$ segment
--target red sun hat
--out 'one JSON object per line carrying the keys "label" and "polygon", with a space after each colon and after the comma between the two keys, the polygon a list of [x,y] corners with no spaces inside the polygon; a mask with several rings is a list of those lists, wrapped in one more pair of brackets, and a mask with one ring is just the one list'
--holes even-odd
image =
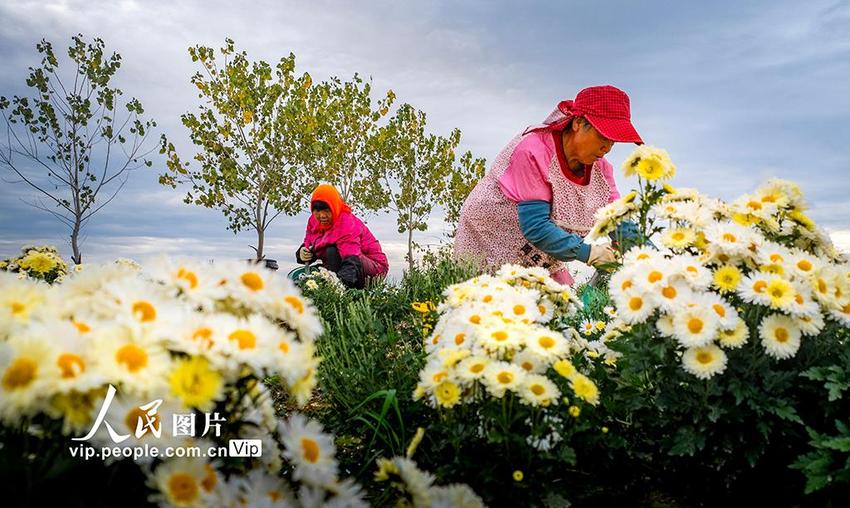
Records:
{"label": "red sun hat", "polygon": [[599,133],[606,138],[616,142],[631,142],[643,145],[643,141],[630,120],[630,102],[627,94],[614,86],[606,85],[585,88],[577,94],[575,100],[568,100],[560,102],[557,109],[569,117],[585,117]]}

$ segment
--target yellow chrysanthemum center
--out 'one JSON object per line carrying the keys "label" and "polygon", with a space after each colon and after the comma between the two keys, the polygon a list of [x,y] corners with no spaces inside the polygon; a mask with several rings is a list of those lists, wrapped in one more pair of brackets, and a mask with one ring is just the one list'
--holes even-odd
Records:
{"label": "yellow chrysanthemum center", "polygon": [[440,371],[433,375],[432,378],[434,382],[440,382],[446,378],[448,377],[448,373],[444,371]]}
{"label": "yellow chrysanthemum center", "polygon": [[737,241],[737,237],[734,235],[730,233],[725,233],[722,235],[722,239],[727,242],[732,243],[738,242]]}
{"label": "yellow chrysanthemum center", "polygon": [[259,291],[264,288],[264,284],[263,280],[261,276],[255,272],[246,272],[241,275],[240,279],[243,284],[248,288],[253,291]]}
{"label": "yellow chrysanthemum center", "polygon": [[644,260],[649,259],[650,256],[649,255],[645,253],[640,253],[642,254],[638,254],[636,258],[638,260]]}
{"label": "yellow chrysanthemum center", "polygon": [[91,329],[85,322],[77,321],[73,321],[73,324],[77,330],[81,333],[87,333],[87,332],[91,331]]}
{"label": "yellow chrysanthemum center", "polygon": [[796,267],[805,272],[812,270],[813,266],[811,262],[807,260],[801,260],[797,262]]}
{"label": "yellow chrysanthemum center", "polygon": [[156,308],[149,302],[141,300],[133,303],[132,310],[133,315],[142,322],[150,322],[155,320],[157,315]]}
{"label": "yellow chrysanthemum center", "polygon": [[206,347],[211,347],[213,344],[212,336],[213,332],[209,327],[200,327],[193,332],[192,339],[201,341]]}
{"label": "yellow chrysanthemum center", "polygon": [[701,351],[696,354],[696,359],[698,363],[705,365],[712,363],[713,359],[713,355],[705,351]]}
{"label": "yellow chrysanthemum center", "polygon": [[526,312],[526,307],[520,304],[513,306],[513,311],[515,315],[520,316],[525,314]]}
{"label": "yellow chrysanthemum center", "polygon": [[237,341],[239,349],[243,350],[248,349],[254,349],[256,346],[256,336],[251,330],[239,329],[234,331],[228,336],[229,340]]}
{"label": "yellow chrysanthemum center", "polygon": [[437,345],[439,342],[441,337],[439,336],[441,335],[434,335],[431,342],[432,342],[433,345]]}
{"label": "yellow chrysanthemum center", "polygon": [[456,345],[462,345],[465,340],[465,334],[461,332],[462,333],[459,333],[455,336],[454,341]]}
{"label": "yellow chrysanthemum center", "polygon": [[486,366],[482,363],[476,363],[470,366],[470,372],[477,374],[483,371],[485,367]]}
{"label": "yellow chrysanthemum center", "polygon": [[763,280],[757,280],[753,285],[753,290],[757,293],[763,293],[767,287],[767,282]]}
{"label": "yellow chrysanthemum center", "polygon": [[61,377],[66,379],[69,378],[73,378],[85,371],[85,363],[81,357],[72,353],[61,353],[57,360],[57,365],[61,372]]}
{"label": "yellow chrysanthemum center", "polygon": [[555,340],[551,337],[547,336],[543,336],[538,338],[538,345],[546,350],[555,346]]}
{"label": "yellow chrysanthemum center", "polygon": [[704,326],[704,321],[696,317],[693,317],[688,320],[687,327],[690,332],[694,334],[697,334],[701,332]]}
{"label": "yellow chrysanthemum center", "polygon": [[188,284],[190,289],[195,289],[198,285],[198,278],[196,274],[191,271],[181,267],[177,273],[177,278],[186,281]]}
{"label": "yellow chrysanthemum center", "polygon": [[672,234],[672,239],[675,241],[679,242],[685,239],[685,235],[682,231],[677,231]]}
{"label": "yellow chrysanthemum center", "polygon": [[134,344],[126,344],[116,351],[116,360],[119,364],[123,364],[132,374],[146,367],[148,360],[148,355],[145,350]]}
{"label": "yellow chrysanthemum center", "polygon": [[747,208],[749,208],[753,210],[761,210],[763,206],[762,206],[761,202],[752,200],[747,203]]}
{"label": "yellow chrysanthemum center", "polygon": [[488,303],[492,301],[493,300],[493,296],[489,294],[483,297],[482,300],[484,303]]}
{"label": "yellow chrysanthemum center", "polygon": [[784,343],[788,341],[790,337],[788,332],[785,328],[779,327],[775,330],[774,334],[776,341],[780,343]]}
{"label": "yellow chrysanthemum center", "polygon": [[513,374],[509,372],[501,372],[497,375],[497,379],[499,383],[504,384],[510,384],[513,380]]}
{"label": "yellow chrysanthemum center", "polygon": [[628,280],[625,280],[621,285],[621,289],[625,291],[626,290],[632,287],[633,285],[632,281]]}
{"label": "yellow chrysanthemum center", "polygon": [[294,295],[288,295],[284,297],[284,301],[289,305],[299,314],[303,314],[305,309],[304,303],[301,298]]}
{"label": "yellow chrysanthemum center", "polygon": [[320,452],[320,448],[318,444],[315,440],[306,437],[301,439],[301,445],[304,459],[311,463],[315,464],[319,460]]}
{"label": "yellow chrysanthemum center", "polygon": [[280,341],[278,345],[278,348],[282,353],[287,354],[290,352],[290,346],[288,342],[286,341]]}
{"label": "yellow chrysanthemum center", "polygon": [[13,315],[17,315],[23,313],[26,308],[26,306],[18,302],[11,302],[10,307]]}
{"label": "yellow chrysanthemum center", "polygon": [[521,367],[525,370],[529,372],[533,370],[534,366],[531,362],[527,361],[526,361],[521,364]]}
{"label": "yellow chrysanthemum center", "polygon": [[501,342],[507,340],[509,336],[507,332],[500,330],[492,333],[491,336],[494,340]]}
{"label": "yellow chrysanthemum center", "polygon": [[469,321],[473,324],[480,324],[481,320],[481,317],[478,315],[473,315],[469,317]]}
{"label": "yellow chrysanthemum center", "polygon": [[670,299],[676,298],[677,294],[677,291],[675,287],[671,286],[668,286],[663,288],[661,292],[664,297]]}
{"label": "yellow chrysanthemum center", "polygon": [[2,383],[4,388],[8,391],[27,387],[35,378],[37,373],[37,364],[29,358],[18,358],[9,366],[4,374]]}
{"label": "yellow chrysanthemum center", "polygon": [[168,488],[171,495],[175,500],[184,503],[192,502],[198,497],[199,491],[198,485],[195,479],[191,474],[182,472],[171,475],[168,481]]}
{"label": "yellow chrysanthemum center", "polygon": [[635,296],[630,299],[628,304],[630,309],[633,311],[637,311],[641,309],[643,306],[643,301],[641,297]]}
{"label": "yellow chrysanthemum center", "polygon": [[726,310],[723,305],[716,303],[712,305],[713,309],[718,316],[722,318],[726,316]]}
{"label": "yellow chrysanthemum center", "polygon": [[534,394],[538,396],[540,396],[545,393],[545,389],[542,385],[538,384],[532,384],[529,389]]}
{"label": "yellow chrysanthemum center", "polygon": [[650,283],[654,283],[659,281],[663,278],[663,274],[661,272],[657,271],[653,271],[648,275],[648,279],[647,279]]}
{"label": "yellow chrysanthemum center", "polygon": [[[151,415],[137,406],[131,409],[125,416],[124,422],[127,428],[135,431],[135,430],[141,420],[143,426],[148,426],[158,430],[160,426],[160,413],[158,412],[155,414]],[[149,435],[147,432],[142,437]]]}

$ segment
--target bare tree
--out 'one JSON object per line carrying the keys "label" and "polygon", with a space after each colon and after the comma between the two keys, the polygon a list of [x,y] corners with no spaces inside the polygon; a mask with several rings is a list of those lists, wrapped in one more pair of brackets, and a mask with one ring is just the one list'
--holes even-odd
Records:
{"label": "bare tree", "polygon": [[31,96],[0,97],[0,109],[7,128],[4,144],[0,146],[0,162],[14,174],[13,183],[25,182],[38,192],[29,204],[51,214],[69,227],[73,261],[78,264],[82,262],[79,240],[81,231],[91,217],[112,201],[125,184],[131,171],[152,164],[146,158],[157,146],[145,149],[148,132],[156,125],[154,121],[141,119],[144,111],[140,102],[133,97],[121,106],[122,90],[108,85],[121,65],[121,56],[116,53],[105,55],[103,41],[97,37],[89,44],[78,34],[68,49],[68,56],[75,69],[72,80],[59,78],[59,62],[49,41],[42,40],[36,47],[42,59],[39,66],[30,67],[26,83],[31,90]]}

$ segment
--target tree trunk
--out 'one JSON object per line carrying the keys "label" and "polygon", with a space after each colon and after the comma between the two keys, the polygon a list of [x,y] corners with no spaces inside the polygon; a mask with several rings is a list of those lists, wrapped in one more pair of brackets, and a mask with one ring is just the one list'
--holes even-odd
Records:
{"label": "tree trunk", "polygon": [[413,272],[412,271],[414,267],[413,248],[413,243],[412,239],[413,235],[413,230],[411,227],[408,231],[408,256],[409,272]]}
{"label": "tree trunk", "polygon": [[72,260],[76,266],[77,265],[81,264],[81,253],[79,249],[78,242],[78,238],[81,226],[79,216],[75,218],[74,226],[71,235],[72,256]]}
{"label": "tree trunk", "polygon": [[264,229],[260,228],[257,228],[257,234],[258,238],[256,252],[256,258],[257,262],[261,261],[264,257],[263,251],[264,249]]}

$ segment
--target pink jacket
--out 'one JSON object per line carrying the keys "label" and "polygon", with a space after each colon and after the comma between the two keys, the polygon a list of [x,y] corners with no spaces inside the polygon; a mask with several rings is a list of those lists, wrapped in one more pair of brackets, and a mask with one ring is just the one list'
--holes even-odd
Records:
{"label": "pink jacket", "polygon": [[318,222],[312,215],[308,220],[304,242],[304,245],[311,249],[319,257],[323,256],[325,248],[329,245],[336,244],[340,257],[359,256],[363,265],[365,275],[370,277],[387,275],[388,269],[388,261],[386,255],[382,252],[380,244],[365,224],[359,219],[349,212],[342,212],[330,228],[323,232],[318,230]]}

